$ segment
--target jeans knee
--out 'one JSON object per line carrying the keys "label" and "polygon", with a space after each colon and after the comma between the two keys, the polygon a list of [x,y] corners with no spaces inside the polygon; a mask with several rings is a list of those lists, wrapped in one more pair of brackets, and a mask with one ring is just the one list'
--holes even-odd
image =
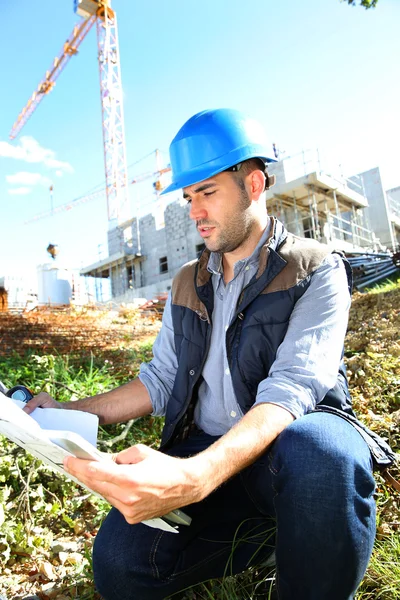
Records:
{"label": "jeans knee", "polygon": [[292,486],[297,485],[303,496],[309,489],[309,494],[314,494],[316,489],[325,489],[333,498],[342,495],[345,490],[367,497],[373,496],[375,485],[372,473],[372,463],[369,450],[365,442],[353,426],[340,417],[321,413],[312,413],[295,421],[280,434],[272,450],[272,467],[275,473],[281,477],[282,481],[290,479]]}

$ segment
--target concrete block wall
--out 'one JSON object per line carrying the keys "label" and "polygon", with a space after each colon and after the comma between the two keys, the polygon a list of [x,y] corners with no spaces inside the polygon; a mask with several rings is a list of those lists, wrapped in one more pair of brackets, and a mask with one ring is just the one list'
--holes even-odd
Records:
{"label": "concrete block wall", "polygon": [[124,243],[123,230],[117,227],[107,231],[108,245],[108,250],[109,256],[111,256],[122,251]]}
{"label": "concrete block wall", "polygon": [[130,225],[124,228],[118,226],[108,231],[108,249],[109,257],[117,253],[124,252],[128,254],[135,254],[139,252],[139,237],[137,229],[137,221],[135,217]]}
{"label": "concrete block wall", "polygon": [[390,211],[393,216],[400,219],[400,186],[399,186],[386,191],[388,198],[388,202]]}
{"label": "concrete block wall", "polygon": [[188,205],[182,205],[178,200],[168,205],[165,212],[165,226],[167,242],[169,272],[174,276],[181,266],[187,262],[196,258],[196,244],[201,243],[201,238],[197,232],[194,224],[189,217],[189,209]]}
{"label": "concrete block wall", "polygon": [[270,163],[268,166],[267,170],[270,175],[274,174],[276,177],[276,184],[282,184],[286,182],[285,165],[285,160],[281,160],[274,163]]}
{"label": "concrete block wall", "polygon": [[138,219],[134,218],[131,224],[130,229],[130,233],[131,241],[128,252],[131,254],[136,254],[141,251],[140,250],[140,245],[139,234],[137,226],[137,220]]}
{"label": "concrete block wall", "polygon": [[375,234],[383,245],[389,247],[393,247],[395,243],[391,226],[389,215],[390,213],[387,199],[382,182],[379,167],[377,167],[359,174],[363,180],[365,195],[368,201],[369,206],[365,209],[368,221]]}
{"label": "concrete block wall", "polygon": [[149,214],[139,220],[141,247],[141,253],[145,260],[141,263],[142,273],[142,279],[143,285],[149,285],[161,280],[167,279],[169,277],[168,273],[160,273],[160,258],[167,256],[167,245],[165,228],[157,230],[154,216]]}
{"label": "concrete block wall", "polygon": [[127,270],[124,264],[118,264],[111,267],[111,291],[112,297],[118,296],[122,294],[127,290],[128,286],[128,277]]}
{"label": "concrete block wall", "polygon": [[[189,217],[189,207],[178,200],[166,206],[165,215],[165,227],[157,230],[155,217],[150,213],[139,220],[140,252],[144,260],[140,263],[142,288],[129,291],[127,268],[122,264],[111,269],[112,293],[113,298],[124,296],[124,301],[129,301],[129,295],[133,297],[148,297],[151,289],[153,294],[170,289],[171,280],[183,264],[196,258],[197,254],[196,248],[204,242],[197,231],[195,225]],[[109,255],[121,251],[121,242],[123,248],[123,231],[117,228],[108,233],[109,245]],[[132,223],[132,248],[139,248],[136,224],[136,219]],[[168,271],[160,274],[160,260],[163,256],[168,258]],[[135,272],[139,268],[135,265]]]}

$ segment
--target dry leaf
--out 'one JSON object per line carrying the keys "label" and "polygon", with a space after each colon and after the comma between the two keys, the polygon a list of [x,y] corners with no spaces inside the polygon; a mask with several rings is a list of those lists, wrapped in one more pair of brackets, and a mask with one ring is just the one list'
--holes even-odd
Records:
{"label": "dry leaf", "polygon": [[51,581],[56,579],[57,577],[55,573],[54,572],[53,565],[50,563],[46,561],[40,563],[38,569],[40,574],[44,575],[47,579],[51,580]]}

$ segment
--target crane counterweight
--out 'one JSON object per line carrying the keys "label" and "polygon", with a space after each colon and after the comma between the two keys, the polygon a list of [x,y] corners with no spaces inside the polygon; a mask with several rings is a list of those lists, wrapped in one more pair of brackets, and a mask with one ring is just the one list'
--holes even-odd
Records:
{"label": "crane counterweight", "polygon": [[74,12],[80,16],[84,18],[88,18],[91,16],[96,15],[97,11],[99,7],[100,3],[95,0],[74,0]]}

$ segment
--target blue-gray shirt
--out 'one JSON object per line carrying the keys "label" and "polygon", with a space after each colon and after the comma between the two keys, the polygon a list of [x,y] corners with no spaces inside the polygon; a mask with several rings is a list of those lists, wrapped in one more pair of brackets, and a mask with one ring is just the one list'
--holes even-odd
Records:
{"label": "blue-gray shirt", "polygon": [[[296,418],[310,412],[336,382],[347,324],[350,301],[346,272],[341,258],[335,254],[330,254],[315,272],[307,290],[297,302],[291,315],[288,330],[266,379],[259,383],[255,403],[273,403],[286,409]],[[228,284],[224,283],[221,253],[211,253],[207,268],[211,272],[215,296],[212,333],[210,350],[202,372],[204,380],[199,389],[199,396],[195,412],[195,424],[210,435],[221,435],[227,432],[243,415],[235,395],[230,374],[225,345],[225,333],[233,316],[240,293],[257,271],[259,254],[262,246],[267,242],[270,231],[270,221],[252,255],[235,263],[233,278]],[[165,414],[167,403],[171,393],[178,365],[175,350],[171,311],[171,299],[169,295],[164,311],[162,327],[153,347],[153,361],[141,365],[139,377],[148,390],[153,407],[153,414],[160,416]],[[277,231],[282,228],[282,223],[276,222]],[[274,249],[275,238],[270,243]]]}

